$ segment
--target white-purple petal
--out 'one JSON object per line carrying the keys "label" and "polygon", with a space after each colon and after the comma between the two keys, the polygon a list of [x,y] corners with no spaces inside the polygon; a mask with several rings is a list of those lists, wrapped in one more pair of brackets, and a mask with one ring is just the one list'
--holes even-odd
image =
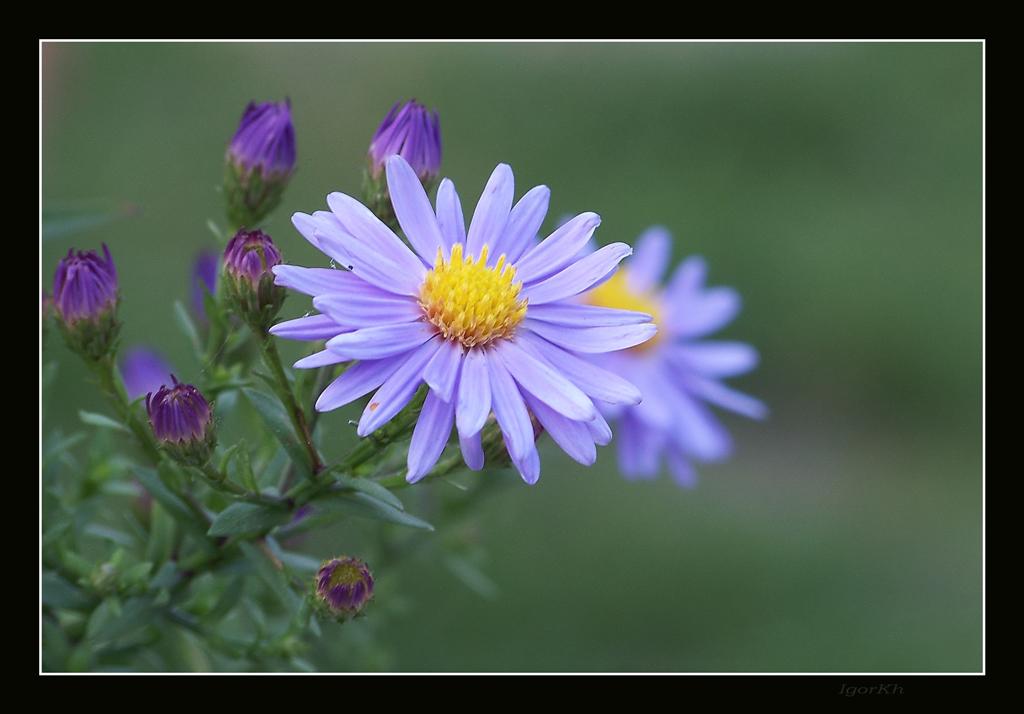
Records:
{"label": "white-purple petal", "polygon": [[315,407],[317,411],[324,412],[341,407],[377,388],[382,384],[407,360],[409,353],[405,353],[378,360],[367,360],[356,363],[331,382],[318,397]]}
{"label": "white-purple petal", "polygon": [[529,394],[523,394],[531,411],[558,446],[577,462],[588,466],[593,464],[596,460],[596,449],[593,437],[585,422],[570,419],[553,410],[542,401]]}
{"label": "white-purple petal", "polygon": [[402,267],[385,257],[377,250],[346,234],[337,239],[318,233],[323,248],[331,257],[344,253],[347,257],[344,266],[357,276],[370,285],[395,294],[413,296],[418,295],[425,269],[419,259],[409,254],[416,262],[416,268],[411,270]]}
{"label": "white-purple petal", "polygon": [[596,411],[592,402],[581,390],[543,361],[539,360],[512,341],[506,341],[491,351],[490,358],[499,360],[521,388],[566,417],[578,421],[588,421],[596,417]]}
{"label": "white-purple petal", "polygon": [[462,454],[464,462],[468,468],[477,472],[483,468],[485,459],[482,447],[481,438],[481,433],[479,431],[469,436],[463,436],[460,431],[459,438],[460,450]]}
{"label": "white-purple petal", "polygon": [[633,384],[616,374],[568,352],[533,333],[521,331],[519,341],[525,349],[532,350],[535,355],[543,358],[590,397],[612,404],[635,405],[641,401],[641,393]]}
{"label": "white-purple petal", "polygon": [[[513,462],[524,481],[529,485],[533,485],[539,480],[540,470],[540,464],[539,455],[537,450],[535,444],[531,443],[526,453],[519,457],[512,456]],[[508,448],[508,442],[506,438],[506,448]]]}
{"label": "white-purple petal", "polygon": [[486,359],[491,390],[491,407],[500,427],[510,454],[514,460],[522,460],[534,446],[534,431],[526,406],[513,378],[497,359]]}
{"label": "white-purple petal", "polygon": [[496,255],[504,253],[509,263],[515,263],[533,244],[547,213],[550,197],[550,189],[545,186],[537,186],[526,193],[512,208],[503,235],[494,251]]}
{"label": "white-purple petal", "polygon": [[457,394],[456,419],[460,434],[467,436],[477,433],[482,429],[491,411],[491,390],[485,353],[478,349],[470,349],[463,359]]}
{"label": "white-purple petal", "polygon": [[410,243],[422,259],[429,265],[433,264],[438,249],[442,244],[442,237],[436,217],[422,184],[415,172],[401,155],[397,154],[388,159],[386,167],[388,189],[396,217]]}
{"label": "white-purple petal", "polygon": [[466,231],[464,217],[461,202],[453,182],[446,177],[441,182],[438,188],[436,200],[436,210],[437,222],[441,232],[442,242],[446,254],[450,253],[451,247],[456,243],[466,244]]}
{"label": "white-purple petal", "polygon": [[727,377],[742,374],[756,367],[758,363],[758,352],[751,346],[741,342],[705,341],[672,346],[665,349],[665,358],[676,368],[683,372],[700,374],[711,377]]}
{"label": "white-purple petal", "polygon": [[303,358],[295,362],[293,366],[299,369],[309,369],[332,365],[347,361],[346,359],[328,350],[323,350]]}
{"label": "white-purple petal", "polygon": [[416,300],[406,296],[400,296],[380,291],[369,292],[363,291],[352,291],[348,293],[331,293],[323,294],[313,299],[313,306],[342,326],[353,328],[358,328],[415,322],[423,318],[423,311]]}
{"label": "white-purple petal", "polygon": [[[486,244],[493,246],[500,238],[507,223],[512,204],[514,189],[513,173],[507,164],[499,164],[492,173],[477,204],[467,235],[467,251],[469,255],[478,256],[482,247]],[[489,264],[499,257],[492,252]]]}
{"label": "white-purple petal", "polygon": [[327,341],[326,345],[328,349],[348,359],[379,359],[411,350],[435,336],[433,329],[427,324],[420,322],[407,323],[363,328],[339,335]]}
{"label": "white-purple petal", "polygon": [[527,329],[555,344],[575,352],[591,354],[616,351],[636,346],[652,338],[657,333],[657,327],[652,323],[618,326],[612,327],[574,328],[564,325],[556,325],[527,318],[521,325],[521,329]]}
{"label": "white-purple petal", "polygon": [[754,419],[763,419],[767,414],[767,407],[763,402],[755,398],[732,389],[715,380],[690,375],[686,380],[686,386],[689,392],[717,406]]}
{"label": "white-purple petal", "polygon": [[682,337],[696,337],[716,331],[730,322],[740,310],[741,302],[739,294],[731,288],[726,287],[710,288],[697,295],[690,296],[685,303],[686,310],[670,309],[665,320],[666,326],[673,334]]}
{"label": "white-purple petal", "polygon": [[565,299],[585,292],[603,279],[607,279],[621,260],[631,254],[631,248],[624,243],[613,243],[575,262],[560,272],[539,282],[524,286],[522,293],[532,306]]}
{"label": "white-purple petal", "polygon": [[433,391],[429,391],[426,397],[411,439],[407,457],[407,473],[406,480],[410,483],[414,483],[422,478],[433,468],[444,449],[451,433],[454,414],[454,405],[439,398]]}
{"label": "white-purple petal", "polygon": [[445,402],[451,402],[458,379],[460,368],[463,358],[463,349],[459,343],[446,340],[425,368],[423,376],[424,380],[433,391]]}
{"label": "white-purple petal", "polygon": [[417,278],[421,278],[425,271],[423,264],[397,236],[366,207],[355,199],[343,193],[335,192],[327,197],[328,205],[348,235],[404,270],[408,271]]}
{"label": "white-purple petal", "polygon": [[598,214],[588,212],[576,216],[563,224],[537,245],[528,247],[520,260],[516,264],[517,278],[525,283],[534,282],[558,272],[577,258],[581,249],[585,247],[602,220]]}
{"label": "white-purple petal", "polygon": [[345,330],[337,325],[332,319],[325,315],[313,315],[282,322],[271,327],[269,331],[273,335],[286,339],[309,341],[327,339],[332,338]]}
{"label": "white-purple petal", "polygon": [[539,305],[530,305],[528,314],[533,319],[555,324],[579,327],[601,327],[648,323],[652,321],[652,315],[634,311],[561,301]]}
{"label": "white-purple petal", "polygon": [[362,437],[369,435],[385,424],[407,405],[422,382],[422,370],[440,346],[441,339],[432,339],[412,352],[371,398],[361,416],[357,429],[357,434]]}
{"label": "white-purple petal", "polygon": [[367,284],[349,271],[326,268],[308,268],[297,266],[280,264],[273,267],[272,271],[275,276],[275,284],[311,296],[332,292],[346,292]]}

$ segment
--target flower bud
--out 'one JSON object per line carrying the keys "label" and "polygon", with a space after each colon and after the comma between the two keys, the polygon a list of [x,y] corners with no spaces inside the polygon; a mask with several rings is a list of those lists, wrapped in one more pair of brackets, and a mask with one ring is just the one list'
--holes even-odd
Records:
{"label": "flower bud", "polygon": [[368,167],[364,181],[364,203],[383,221],[392,226],[396,225],[393,209],[388,192],[385,171],[386,160],[396,154],[401,155],[413,169],[428,193],[438,180],[441,161],[441,144],[439,118],[436,112],[430,112],[414,99],[402,105],[396,102],[373,136],[368,153]]}
{"label": "flower bud", "polygon": [[290,101],[280,102],[250,103],[246,108],[236,132],[227,150],[224,190],[227,202],[228,217],[235,227],[255,224],[277,206],[294,170],[296,157],[295,136],[290,113]]}
{"label": "flower bud", "polygon": [[274,284],[274,276],[270,269],[282,262],[282,257],[269,235],[259,230],[247,231],[242,229],[229,242],[224,252],[223,284],[228,302],[246,321],[259,329],[267,330],[283,304],[286,293],[284,288]]}
{"label": "flower bud", "polygon": [[146,408],[153,433],[165,450],[176,460],[192,466],[203,466],[209,459],[216,444],[212,407],[194,386],[180,383],[172,374],[173,387],[162,386],[156,393],[146,394]]}
{"label": "flower bud", "polygon": [[97,360],[111,352],[115,345],[120,326],[116,316],[119,299],[116,269],[107,246],[103,245],[103,258],[93,251],[69,251],[66,257],[60,261],[54,277],[52,302],[59,326],[70,348],[88,359]]}
{"label": "flower bud", "polygon": [[373,596],[373,577],[366,564],[357,558],[346,556],[340,556],[323,563],[316,575],[316,596],[320,609],[338,618],[346,619],[359,613]]}

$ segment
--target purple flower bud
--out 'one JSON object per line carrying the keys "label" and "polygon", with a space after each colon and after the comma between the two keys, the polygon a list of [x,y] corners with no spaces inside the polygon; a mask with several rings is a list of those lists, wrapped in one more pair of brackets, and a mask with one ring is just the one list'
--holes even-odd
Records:
{"label": "purple flower bud", "polygon": [[295,137],[290,111],[290,101],[280,102],[250,103],[243,114],[240,124],[227,150],[224,191],[227,202],[227,213],[234,226],[254,225],[276,207],[294,170],[296,158]]}
{"label": "purple flower bud", "polygon": [[66,257],[60,261],[54,277],[52,304],[65,337],[70,347],[89,359],[98,359],[106,354],[113,348],[119,329],[119,324],[116,319],[116,310],[119,299],[117,273],[108,248],[103,244],[103,258],[93,251],[69,251]]}
{"label": "purple flower bud", "polygon": [[389,157],[396,154],[401,155],[410,165],[425,185],[431,184],[438,177],[441,161],[441,143],[439,117],[436,111],[431,112],[414,99],[402,105],[397,102],[388,113],[374,135],[369,148],[370,173],[375,178],[380,176]]}
{"label": "purple flower bud", "polygon": [[219,267],[219,255],[216,251],[202,250],[197,256],[193,264],[191,279],[191,296],[193,312],[204,322],[207,318],[205,311],[204,296],[207,291],[212,294],[216,294],[216,284]]}
{"label": "purple flower bud", "polygon": [[165,385],[155,392],[146,395],[146,408],[153,432],[157,439],[176,460],[200,467],[208,461],[216,442],[213,426],[212,407],[194,386],[181,383],[172,375],[173,386],[169,388]]}
{"label": "purple flower bud", "polygon": [[148,393],[156,391],[170,379],[172,369],[159,353],[145,347],[135,347],[127,351],[122,361],[121,371],[125,387],[129,397],[133,400]]}
{"label": "purple flower bud", "polygon": [[260,170],[266,176],[274,174],[290,174],[294,168],[296,160],[295,134],[290,111],[290,100],[278,102],[249,103],[244,112],[237,130],[228,148],[228,158],[249,172]]}
{"label": "purple flower bud", "polygon": [[274,284],[274,276],[270,269],[282,262],[282,257],[269,235],[259,230],[248,231],[243,228],[230,240],[224,252],[224,285],[228,302],[245,320],[259,329],[268,329],[281,306],[285,296],[285,289]]}
{"label": "purple flower bud", "polygon": [[350,617],[360,612],[373,596],[373,577],[367,565],[356,557],[340,556],[322,564],[316,576],[316,592],[318,599],[327,610],[335,616]]}

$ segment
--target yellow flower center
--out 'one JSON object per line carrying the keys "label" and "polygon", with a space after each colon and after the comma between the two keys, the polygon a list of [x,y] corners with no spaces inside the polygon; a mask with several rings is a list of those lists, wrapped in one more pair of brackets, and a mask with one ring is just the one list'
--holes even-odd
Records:
{"label": "yellow flower center", "polygon": [[510,337],[527,312],[527,300],[519,298],[522,282],[514,282],[516,268],[506,263],[505,255],[501,255],[494,266],[487,267],[488,246],[483,247],[478,258],[463,255],[463,244],[455,244],[447,261],[439,247],[433,269],[428,272],[420,290],[419,300],[427,320],[447,339],[459,342],[467,348],[484,346],[500,338]]}
{"label": "yellow flower center", "polygon": [[[660,302],[655,294],[648,292],[637,292],[629,288],[625,269],[620,269],[608,280],[586,294],[585,298],[589,304],[603,307],[635,311],[650,314],[655,324],[660,324]],[[642,352],[652,347],[660,338],[663,331],[659,330],[652,338],[636,346],[628,349],[635,352]]]}

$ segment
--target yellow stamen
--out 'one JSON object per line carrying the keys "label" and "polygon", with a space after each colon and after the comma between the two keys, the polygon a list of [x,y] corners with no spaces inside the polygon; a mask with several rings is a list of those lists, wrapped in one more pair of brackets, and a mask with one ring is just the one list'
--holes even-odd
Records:
{"label": "yellow stamen", "polygon": [[433,269],[428,272],[420,290],[419,300],[427,320],[447,339],[459,342],[467,348],[484,346],[497,339],[510,337],[526,314],[528,301],[518,298],[522,283],[514,281],[516,269],[507,263],[502,254],[494,266],[487,267],[488,246],[484,245],[478,258],[464,255],[463,244],[455,244],[447,261],[439,247]]}
{"label": "yellow stamen", "polygon": [[[611,278],[584,296],[591,305],[603,307],[635,311],[650,314],[655,324],[660,324],[660,302],[655,294],[647,292],[642,293],[634,291],[628,286],[625,269],[619,269]],[[652,338],[643,343],[629,349],[635,352],[642,352],[652,347],[660,338],[663,331],[659,330]]]}

